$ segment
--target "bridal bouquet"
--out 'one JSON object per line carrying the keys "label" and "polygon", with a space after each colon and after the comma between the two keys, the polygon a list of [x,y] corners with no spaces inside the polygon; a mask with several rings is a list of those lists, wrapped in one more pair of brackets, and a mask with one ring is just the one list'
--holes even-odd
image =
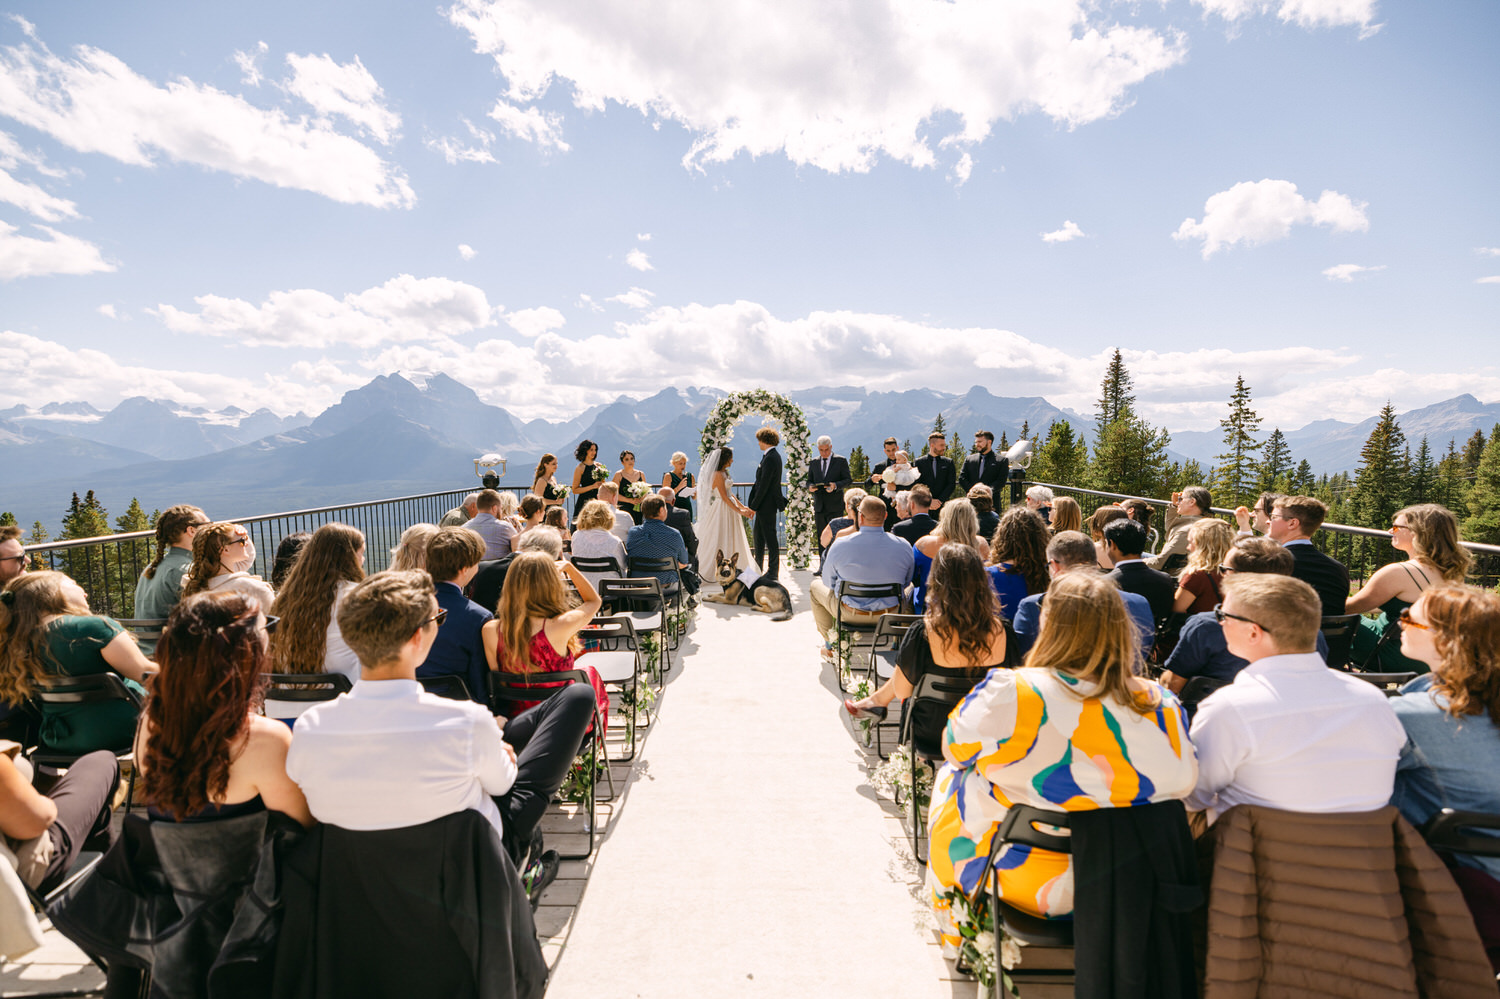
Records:
{"label": "bridal bouquet", "polygon": [[591,475],[591,482],[603,482],[609,478],[610,474],[607,468],[601,464],[596,464],[593,469]]}
{"label": "bridal bouquet", "polygon": [[554,498],[560,499],[564,499],[571,494],[571,488],[567,486],[554,486]]}

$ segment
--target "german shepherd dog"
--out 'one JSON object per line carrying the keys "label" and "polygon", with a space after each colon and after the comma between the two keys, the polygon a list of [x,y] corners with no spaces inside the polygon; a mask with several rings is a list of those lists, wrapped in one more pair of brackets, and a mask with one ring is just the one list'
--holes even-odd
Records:
{"label": "german shepherd dog", "polygon": [[776,581],[760,578],[749,587],[739,578],[738,553],[727,559],[720,553],[716,553],[716,568],[715,579],[723,589],[723,593],[703,596],[704,601],[753,607],[762,612],[775,615],[772,620],[783,621],[790,620],[793,615],[792,600],[789,592],[785,586]]}

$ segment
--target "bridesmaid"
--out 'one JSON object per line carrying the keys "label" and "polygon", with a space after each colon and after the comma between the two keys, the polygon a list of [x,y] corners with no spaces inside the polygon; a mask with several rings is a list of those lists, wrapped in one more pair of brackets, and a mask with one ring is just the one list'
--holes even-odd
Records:
{"label": "bridesmaid", "polygon": [[578,463],[573,476],[571,491],[574,498],[575,517],[588,501],[597,498],[596,491],[603,479],[596,477],[598,444],[590,440],[584,438],[575,450],[575,458]]}
{"label": "bridesmaid", "polygon": [[628,495],[627,484],[644,482],[645,474],[635,467],[635,456],[632,451],[624,450],[620,454],[621,469],[614,474],[613,480],[619,488],[619,505],[628,511],[636,524],[641,524],[643,519],[640,505],[645,496],[639,498]]}
{"label": "bridesmaid", "polygon": [[692,498],[679,495],[682,489],[696,486],[694,474],[687,471],[687,457],[685,453],[678,451],[671,456],[671,469],[663,475],[662,486],[671,488],[677,496],[674,502],[675,507],[687,511],[690,517],[694,516]]}
{"label": "bridesmaid", "polygon": [[546,507],[559,506],[563,504],[564,498],[556,482],[555,476],[558,466],[558,458],[549,452],[541,457],[535,472],[532,493],[541,498]]}

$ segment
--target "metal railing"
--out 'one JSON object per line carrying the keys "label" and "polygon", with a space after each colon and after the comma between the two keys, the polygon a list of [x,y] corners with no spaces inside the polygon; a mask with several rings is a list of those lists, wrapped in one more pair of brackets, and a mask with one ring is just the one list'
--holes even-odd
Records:
{"label": "metal railing", "polygon": [[[436,524],[473,489],[463,489],[245,517],[224,518],[247,528],[256,549],[256,561],[251,571],[269,580],[276,549],[284,537],[303,531],[310,532],[327,523],[341,522],[359,529],[365,536],[365,568],[371,573],[388,568],[392,549],[407,526],[424,522]],[[134,590],[142,572],[154,556],[154,533],[148,531],[28,545],[33,569],[54,569],[68,573],[88,593],[92,611],[122,619],[134,616]],[[530,489],[509,486],[501,491],[522,495]]]}
{"label": "metal railing", "polygon": [[[1348,567],[1352,578],[1361,583],[1372,571],[1405,556],[1392,547],[1390,531],[1325,522],[1313,538],[1314,545]],[[1041,485],[1053,490],[1055,494],[1072,496],[1080,503],[1085,521],[1101,506],[1125,500],[1139,500],[1156,507],[1169,507],[1170,501],[1027,480],[1024,486]],[[1495,588],[1500,582],[1500,546],[1473,542],[1460,542],[1475,557],[1467,581],[1489,588]],[[1213,507],[1210,512],[1233,519],[1233,510]]]}

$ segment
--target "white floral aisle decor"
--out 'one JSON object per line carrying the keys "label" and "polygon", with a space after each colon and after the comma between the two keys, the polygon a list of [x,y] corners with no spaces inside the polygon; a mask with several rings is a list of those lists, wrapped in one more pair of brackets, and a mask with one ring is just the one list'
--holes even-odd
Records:
{"label": "white floral aisle decor", "polygon": [[705,459],[713,449],[730,444],[734,428],[752,413],[762,413],[781,423],[782,442],[786,453],[785,468],[788,480],[788,505],[785,511],[786,550],[784,554],[792,568],[809,569],[814,548],[814,517],[811,492],[801,486],[810,456],[809,431],[801,408],[784,396],[764,389],[755,390],[731,394],[719,402],[709,414],[701,436],[700,461]]}

